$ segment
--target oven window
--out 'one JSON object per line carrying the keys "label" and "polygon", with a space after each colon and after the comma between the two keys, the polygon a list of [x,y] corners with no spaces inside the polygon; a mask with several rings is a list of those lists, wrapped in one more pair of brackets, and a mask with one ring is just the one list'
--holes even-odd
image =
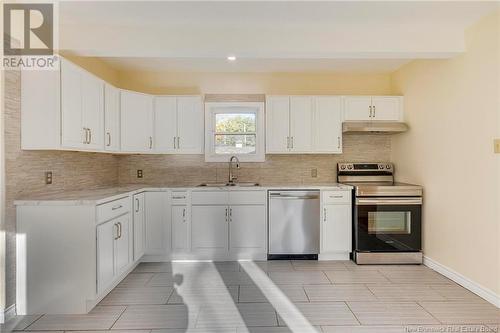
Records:
{"label": "oven window", "polygon": [[374,211],[372,212],[368,212],[368,234],[411,234],[411,212],[389,211]]}

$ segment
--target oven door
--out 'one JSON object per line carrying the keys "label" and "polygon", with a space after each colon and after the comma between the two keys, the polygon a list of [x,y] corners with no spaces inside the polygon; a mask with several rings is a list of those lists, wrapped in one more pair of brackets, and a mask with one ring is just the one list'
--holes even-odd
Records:
{"label": "oven door", "polygon": [[372,197],[370,198],[356,198],[355,215],[355,250],[363,252],[396,252],[421,251],[421,214],[422,198],[418,197],[394,198],[380,198]]}

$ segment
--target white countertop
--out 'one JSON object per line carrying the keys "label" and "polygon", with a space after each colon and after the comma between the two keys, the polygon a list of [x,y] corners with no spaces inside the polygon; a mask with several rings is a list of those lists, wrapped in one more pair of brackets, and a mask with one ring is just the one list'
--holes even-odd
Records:
{"label": "white countertop", "polygon": [[149,185],[129,185],[74,191],[65,191],[46,194],[36,194],[19,198],[13,202],[16,206],[24,205],[28,206],[37,205],[97,205],[138,193],[148,191],[177,191],[181,190],[204,191],[217,191],[221,190],[234,191],[278,190],[291,189],[304,190],[302,189],[321,190],[350,190],[353,186],[335,183],[326,183],[322,184],[264,184],[260,186],[227,186],[215,187],[209,186],[205,187],[193,186],[161,186],[157,187]]}

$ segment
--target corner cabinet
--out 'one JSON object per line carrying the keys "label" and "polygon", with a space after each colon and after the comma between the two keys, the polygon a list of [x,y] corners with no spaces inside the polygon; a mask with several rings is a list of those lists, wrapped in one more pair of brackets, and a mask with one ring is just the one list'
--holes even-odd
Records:
{"label": "corner cabinet", "polygon": [[345,96],[343,105],[344,113],[344,121],[403,121],[403,96]]}
{"label": "corner cabinet", "polygon": [[268,96],[266,100],[266,153],[288,154],[293,153],[301,154],[308,153],[327,153],[334,154],[342,152],[342,108],[341,97],[337,96]]}
{"label": "corner cabinet", "polygon": [[122,90],[120,94],[121,116],[121,151],[130,153],[149,152],[153,152],[154,147],[153,118],[153,97],[150,95],[129,91]]}
{"label": "corner cabinet", "polygon": [[102,150],[104,146],[104,82],[77,66],[63,59],[61,62],[61,99],[62,147],[70,149],[93,150]]}

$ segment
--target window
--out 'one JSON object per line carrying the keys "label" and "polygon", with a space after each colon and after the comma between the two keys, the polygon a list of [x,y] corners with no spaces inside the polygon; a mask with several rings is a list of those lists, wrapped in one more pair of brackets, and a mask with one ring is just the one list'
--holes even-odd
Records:
{"label": "window", "polygon": [[263,130],[264,116],[263,111],[264,107],[262,103],[247,102],[235,103],[222,102],[220,103],[206,103],[205,111],[206,113],[206,127],[205,131],[206,137],[206,141],[205,159],[209,162],[215,162],[228,161],[231,156],[236,156],[242,161],[264,161],[264,143]]}

